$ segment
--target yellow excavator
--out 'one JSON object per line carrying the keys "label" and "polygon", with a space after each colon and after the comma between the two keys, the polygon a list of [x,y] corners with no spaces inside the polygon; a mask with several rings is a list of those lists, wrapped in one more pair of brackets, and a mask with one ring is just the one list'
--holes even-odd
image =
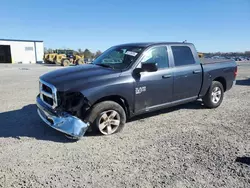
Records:
{"label": "yellow excavator", "polygon": [[82,55],[76,55],[73,50],[57,49],[58,50],[54,50],[52,53],[46,54],[44,56],[44,62],[46,63],[50,63],[59,65],[63,66],[76,65],[80,65],[85,63],[84,60],[84,56]]}

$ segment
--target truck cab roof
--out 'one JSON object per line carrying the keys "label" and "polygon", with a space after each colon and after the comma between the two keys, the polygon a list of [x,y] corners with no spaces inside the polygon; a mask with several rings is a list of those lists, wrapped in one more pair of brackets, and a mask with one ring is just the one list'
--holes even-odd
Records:
{"label": "truck cab roof", "polygon": [[117,45],[118,46],[135,46],[144,47],[148,47],[156,45],[181,45],[179,44],[186,45],[193,45],[192,43],[176,42],[140,42],[136,43],[128,43]]}

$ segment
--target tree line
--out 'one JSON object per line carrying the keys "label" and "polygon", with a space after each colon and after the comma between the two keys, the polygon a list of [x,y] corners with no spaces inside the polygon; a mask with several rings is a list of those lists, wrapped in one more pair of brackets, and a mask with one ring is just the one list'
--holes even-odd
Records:
{"label": "tree line", "polygon": [[240,57],[238,56],[246,57],[250,57],[250,51],[247,51],[243,52],[215,52],[207,53],[203,53],[204,55],[209,57],[214,56],[218,56],[233,57]]}
{"label": "tree line", "polygon": [[[83,52],[83,50],[79,48],[77,51],[73,50],[73,54],[76,55],[84,55],[84,58],[91,59],[93,59],[99,56],[102,52],[99,50],[95,51],[97,52],[92,52],[88,49],[85,49]],[[49,53],[53,53],[55,50],[56,49],[47,48],[49,49],[45,48],[44,47],[44,52],[45,54]],[[65,49],[68,50],[72,50],[70,49]]]}
{"label": "tree line", "polygon": [[[244,52],[213,52],[207,53],[199,52],[201,53],[208,57],[217,56],[233,57],[237,57],[241,56],[246,57],[250,57],[250,51],[246,51]],[[74,55],[84,55],[84,58],[90,59],[94,59],[99,56],[102,52],[99,50],[95,52],[92,52],[88,49],[83,50],[79,48],[76,52],[74,49]],[[44,48],[44,52],[47,53],[52,53],[56,50],[49,48]],[[66,49],[69,50],[71,49]]]}

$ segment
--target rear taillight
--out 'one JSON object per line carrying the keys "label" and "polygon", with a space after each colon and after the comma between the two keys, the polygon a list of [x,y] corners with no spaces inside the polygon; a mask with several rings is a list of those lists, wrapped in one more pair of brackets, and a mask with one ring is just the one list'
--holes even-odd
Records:
{"label": "rear taillight", "polygon": [[238,69],[237,65],[234,71],[234,76],[236,79]]}

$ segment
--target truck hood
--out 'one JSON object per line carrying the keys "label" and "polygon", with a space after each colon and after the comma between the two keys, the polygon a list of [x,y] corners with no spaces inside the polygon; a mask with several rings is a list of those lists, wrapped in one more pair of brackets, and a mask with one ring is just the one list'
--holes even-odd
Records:
{"label": "truck hood", "polygon": [[73,90],[79,88],[79,89],[83,87],[86,83],[95,82],[105,79],[110,79],[119,76],[121,72],[119,70],[115,70],[110,68],[103,67],[92,64],[87,64],[83,65],[77,66],[72,67],[62,68],[58,70],[52,71],[41,76],[40,79],[55,86],[59,91],[64,91]]}

